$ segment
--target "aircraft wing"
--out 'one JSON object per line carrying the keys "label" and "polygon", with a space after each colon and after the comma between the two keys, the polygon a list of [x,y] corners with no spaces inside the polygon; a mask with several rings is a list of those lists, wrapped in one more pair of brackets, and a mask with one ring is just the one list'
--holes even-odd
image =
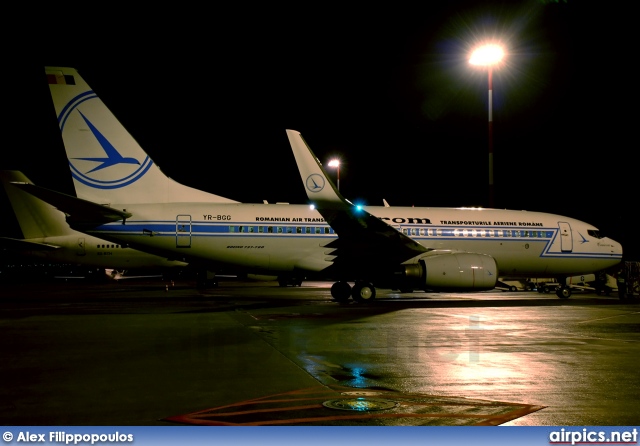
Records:
{"label": "aircraft wing", "polygon": [[11,183],[36,197],[50,204],[67,215],[67,221],[72,228],[79,230],[95,227],[108,222],[123,220],[132,216],[132,214],[102,205],[65,194],[29,183],[19,182],[13,182]]}
{"label": "aircraft wing", "polygon": [[338,239],[326,246],[337,250],[331,253],[336,256],[333,264],[337,267],[343,266],[367,268],[377,268],[383,265],[396,265],[406,261],[420,254],[427,253],[427,249],[385,222],[353,204],[344,198],[331,181],[317,158],[299,133],[294,130],[286,130],[308,197],[322,216],[338,235]]}

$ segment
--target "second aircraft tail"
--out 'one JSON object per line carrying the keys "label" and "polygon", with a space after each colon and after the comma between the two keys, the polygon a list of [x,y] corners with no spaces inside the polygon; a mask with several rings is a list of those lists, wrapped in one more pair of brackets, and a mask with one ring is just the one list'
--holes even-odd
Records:
{"label": "second aircraft tail", "polygon": [[0,171],[0,177],[8,197],[18,223],[25,239],[36,239],[56,236],[67,235],[73,232],[67,223],[64,214],[49,204],[22,190],[10,183],[32,183],[21,171]]}

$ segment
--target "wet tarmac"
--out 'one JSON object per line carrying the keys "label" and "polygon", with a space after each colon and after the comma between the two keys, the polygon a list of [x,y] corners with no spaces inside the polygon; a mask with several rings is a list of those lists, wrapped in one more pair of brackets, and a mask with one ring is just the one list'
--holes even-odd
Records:
{"label": "wet tarmac", "polygon": [[377,300],[367,304],[337,304],[330,299],[329,283],[305,282],[302,287],[280,288],[276,282],[221,282],[218,287],[198,292],[191,283],[134,280],[97,284],[73,282],[26,285],[0,283],[0,381],[0,417],[4,425],[500,425],[513,426],[596,425],[637,425],[640,396],[640,301],[578,292],[568,299],[530,291],[457,294],[416,292],[409,295],[380,291]]}

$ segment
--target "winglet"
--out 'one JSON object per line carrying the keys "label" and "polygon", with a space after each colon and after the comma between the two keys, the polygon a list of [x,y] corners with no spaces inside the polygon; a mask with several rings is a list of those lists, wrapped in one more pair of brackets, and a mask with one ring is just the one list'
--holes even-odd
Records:
{"label": "winglet", "polygon": [[336,207],[340,208],[354,206],[350,202],[343,197],[332,182],[318,159],[309,147],[306,142],[298,131],[288,129],[286,132],[291,145],[308,198],[317,206],[330,207]]}
{"label": "winglet", "polygon": [[[366,257],[367,247],[376,246],[379,250],[377,254],[384,252],[384,261],[389,261],[393,258],[400,263],[427,251],[423,246],[377,217],[357,207],[343,197],[331,181],[317,158],[305,142],[300,133],[294,130],[286,130],[304,184],[309,198],[314,204],[317,210],[340,237],[342,249],[364,261],[362,255]],[[343,258],[350,259],[349,254],[345,254]]]}

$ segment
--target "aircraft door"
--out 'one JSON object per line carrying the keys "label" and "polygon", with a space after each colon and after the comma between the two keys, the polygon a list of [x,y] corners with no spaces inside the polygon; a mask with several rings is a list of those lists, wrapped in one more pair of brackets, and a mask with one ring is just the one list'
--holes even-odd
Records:
{"label": "aircraft door", "polygon": [[86,254],[85,238],[81,237],[82,238],[78,238],[77,245],[76,255],[81,256],[85,256]]}
{"label": "aircraft door", "polygon": [[568,222],[558,222],[559,224],[560,235],[561,249],[562,252],[571,252],[573,248],[573,242],[571,226]]}
{"label": "aircraft door", "polygon": [[191,247],[191,215],[177,215],[176,220],[176,247],[181,248],[187,248]]}

